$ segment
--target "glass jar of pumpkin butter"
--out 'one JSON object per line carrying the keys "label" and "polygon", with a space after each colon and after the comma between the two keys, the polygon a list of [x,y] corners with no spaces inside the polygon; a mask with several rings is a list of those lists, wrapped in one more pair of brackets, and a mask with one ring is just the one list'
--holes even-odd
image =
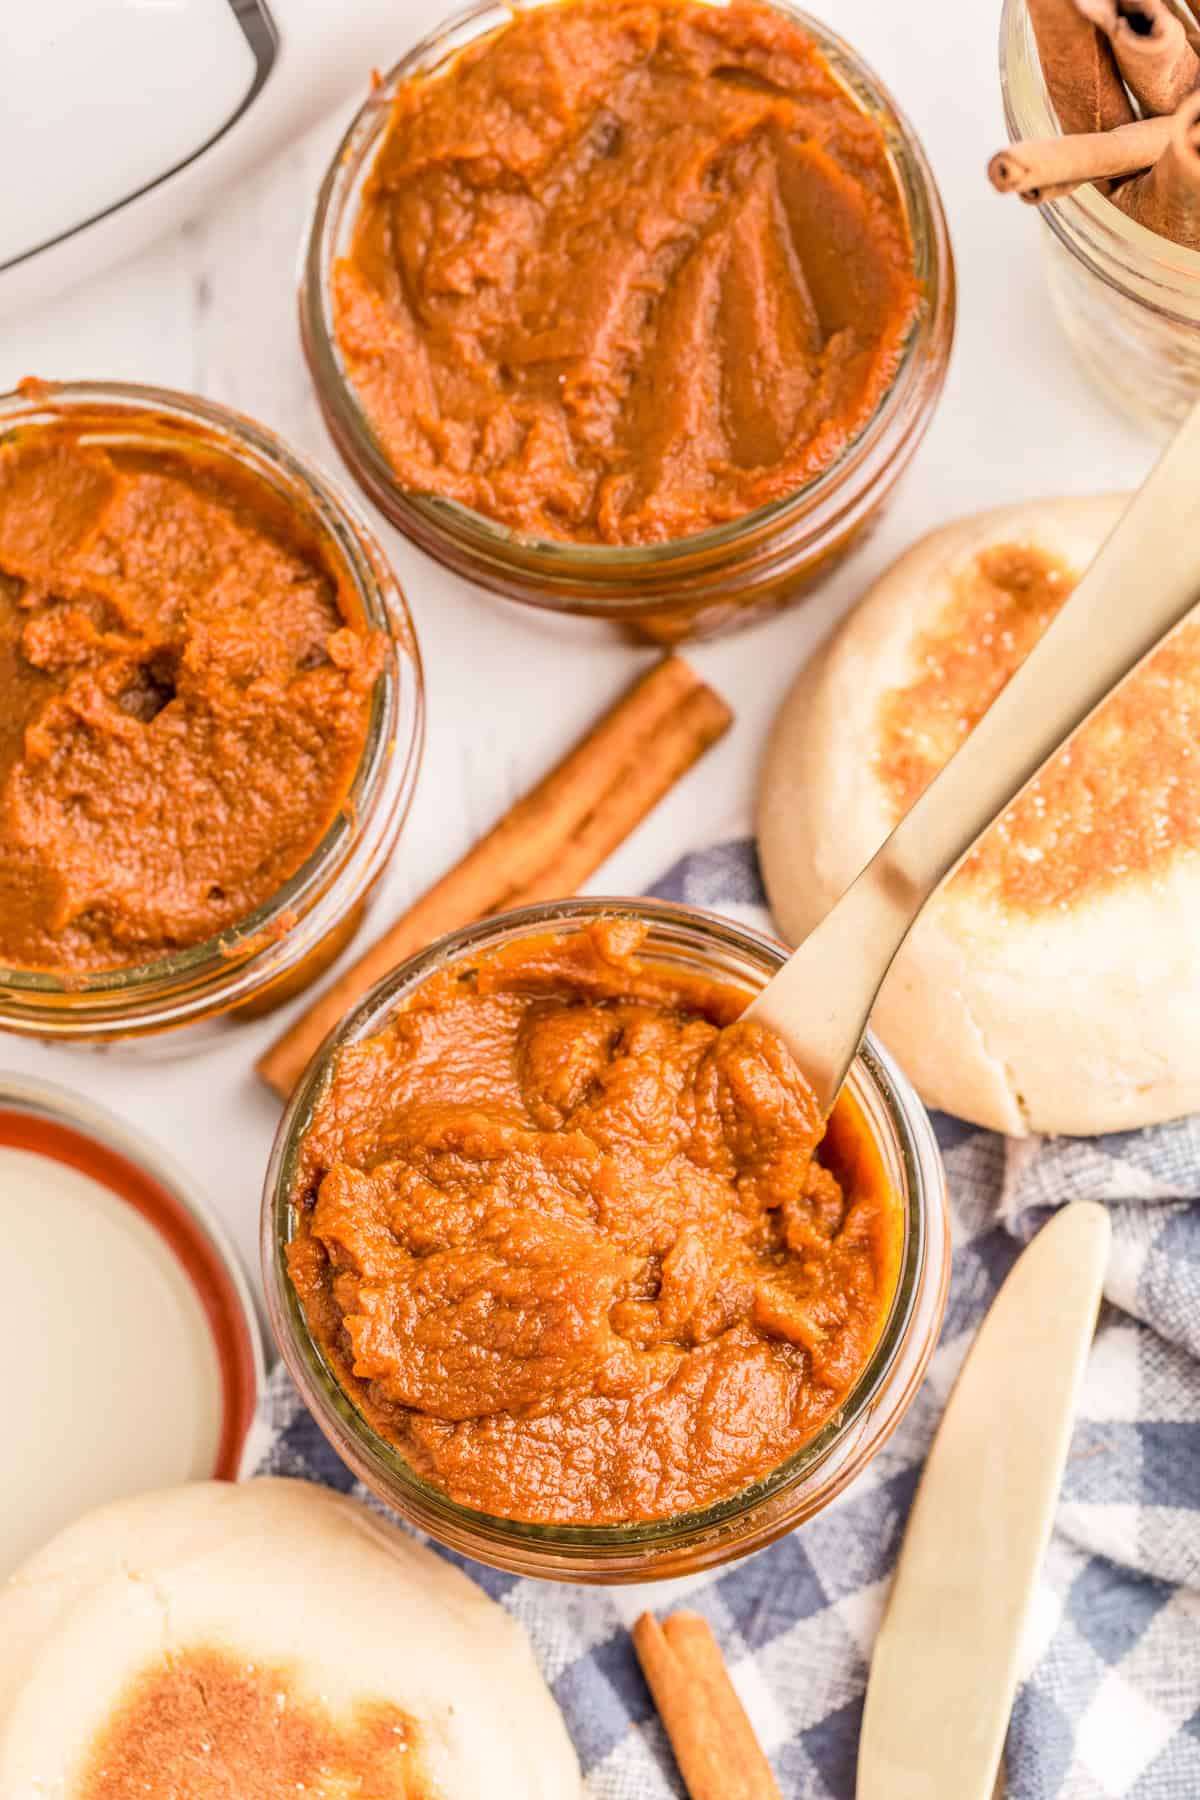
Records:
{"label": "glass jar of pumpkin butter", "polygon": [[664,1578],[732,1559],[771,1541],[826,1505],[876,1453],[909,1405],[938,1336],[950,1256],[943,1170],[927,1114],[889,1057],[868,1038],[826,1128],[782,1040],[739,1014],[785,959],[772,941],[688,906],[598,899],[532,907],[455,933],[409,961],[366,997],[309,1066],[280,1127],[266,1183],[262,1224],[263,1271],[274,1334],[307,1403],[335,1449],[378,1497],[451,1548],[521,1574],[600,1582]]}
{"label": "glass jar of pumpkin butter", "polygon": [[124,1043],[150,1038],[174,1051],[196,1048],[217,1024],[267,1010],[313,979],[351,936],[408,811],[422,744],[424,682],[405,600],[369,532],[326,481],[252,420],[193,397],[133,385],[28,383],[0,401],[0,1028],[60,1041]]}
{"label": "glass jar of pumpkin butter", "polygon": [[605,618],[639,636],[667,642],[732,629],[799,598],[875,520],[931,419],[947,366],[954,321],[954,269],[939,196],[921,147],[889,95],[849,45],[783,0],[563,0],[534,4],[476,4],[419,45],[373,90],[339,146],[318,195],[302,276],[301,333],[327,424],[354,477],[390,520],[427,551],[481,586],[533,606]]}

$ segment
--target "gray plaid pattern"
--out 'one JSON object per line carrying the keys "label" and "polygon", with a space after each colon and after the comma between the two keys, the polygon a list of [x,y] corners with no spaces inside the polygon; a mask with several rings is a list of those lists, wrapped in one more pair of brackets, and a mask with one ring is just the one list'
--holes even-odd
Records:
{"label": "gray plaid pattern", "polygon": [[[870,1651],[919,1470],[952,1382],[988,1304],[1022,1246],[1055,1207],[1074,1197],[1103,1199],[1113,1214],[1114,1252],[1051,1549],[1040,1584],[1007,1751],[1011,1800],[1200,1800],[1200,1198],[1200,1117],[1144,1132],[1017,1144],[943,1117],[936,1121],[951,1182],[955,1251],[947,1320],[927,1378],[903,1424],[844,1498],[788,1538],[732,1568],[654,1587],[607,1590],[534,1583],[469,1564],[469,1573],[524,1624],[575,1739],[591,1800],[663,1800],[683,1792],[631,1650],[627,1627],[645,1606],[693,1606],[711,1621],[788,1800],[852,1800],[857,1738]],[[254,1467],[354,1490],[356,1485],[309,1418],[281,1367],[271,1377],[255,1438]],[[766,926],[753,844],[743,839],[689,856],[654,891]]]}

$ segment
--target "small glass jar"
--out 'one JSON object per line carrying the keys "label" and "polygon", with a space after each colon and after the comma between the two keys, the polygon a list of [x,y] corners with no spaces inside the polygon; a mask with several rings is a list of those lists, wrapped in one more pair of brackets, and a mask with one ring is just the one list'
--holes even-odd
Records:
{"label": "small glass jar", "polygon": [[829,469],[791,495],[688,538],[637,546],[581,544],[522,535],[456,502],[401,487],[347,378],[332,324],[331,269],[346,248],[394,95],[405,82],[441,70],[470,43],[510,22],[523,8],[546,0],[483,0],[455,17],[412,50],[373,91],[341,141],[318,194],[302,271],[300,322],[305,352],[329,430],[356,480],[390,521],[433,557],[487,589],[533,606],[607,619],[637,637],[665,643],[719,634],[786,606],[814,585],[878,518],[930,421],[946,375],[956,309],[953,262],[940,197],[920,143],[882,84],[846,43],[806,13],[780,0],[772,6],[812,37],[830,69],[883,133],[908,218],[922,300],[894,378],[872,418]]}
{"label": "small glass jar", "polygon": [[152,1036],[171,1053],[199,1049],[220,1023],[260,1015],[298,992],[326,968],[356,930],[373,887],[391,853],[411,802],[423,743],[424,684],[415,634],[402,592],[372,533],[339,491],[262,426],[228,409],[179,393],[126,384],[29,383],[0,399],[0,446],[24,434],[64,423],[86,433],[86,442],[227,460],[278,495],[342,568],[363,629],[382,634],[388,651],[372,692],[364,752],[345,799],[324,838],[280,890],[241,922],[211,939],[144,963],[83,975],[60,976],[48,971],[0,966],[0,1028],[53,1041],[127,1044]]}
{"label": "small glass jar", "polygon": [[[1086,372],[1110,401],[1137,422],[1160,433],[1180,422],[1200,393],[1200,252],[1181,247],[1129,218],[1094,186],[1086,183],[1067,196],[1039,205],[1047,282],[1060,323]],[[1001,29],[1000,70],[1006,122],[1011,139],[1056,137],[1061,129],[1047,92],[1025,0],[1005,0]]]}
{"label": "small glass jar", "polygon": [[434,972],[531,935],[576,932],[599,917],[635,918],[648,928],[639,954],[744,989],[749,999],[785,961],[786,951],[770,939],[712,914],[674,903],[600,899],[542,904],[488,920],[443,938],[380,982],[317,1052],[280,1123],[265,1184],[262,1217],[262,1259],[269,1317],[282,1354],[313,1416],[339,1455],[375,1495],[436,1540],[473,1558],[520,1574],[601,1584],[673,1577],[732,1560],[773,1541],[827,1505],[869,1461],[896,1427],[912,1399],[936,1342],[945,1303],[951,1253],[943,1166],[928,1117],[913,1089],[882,1048],[868,1037],[848,1077],[850,1103],[866,1123],[904,1211],[904,1241],[896,1292],[876,1348],[841,1410],[803,1450],[753,1485],[700,1511],[643,1524],[594,1526],[543,1525],[496,1517],[460,1505],[417,1475],[400,1452],[374,1430],[343,1388],[313,1334],[288,1275],[286,1249],[296,1229],[296,1208],[290,1197],[299,1145],[341,1048],[383,1029],[396,1005]]}

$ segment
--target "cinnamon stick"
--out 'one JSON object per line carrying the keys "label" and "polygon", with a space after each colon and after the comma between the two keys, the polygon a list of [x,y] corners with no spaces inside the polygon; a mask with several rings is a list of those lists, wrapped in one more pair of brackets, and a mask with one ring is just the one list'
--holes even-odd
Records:
{"label": "cinnamon stick", "polygon": [[1167,0],[1168,5],[1183,27],[1187,40],[1200,56],[1200,28],[1197,24],[1195,16],[1188,8],[1185,0]]}
{"label": "cinnamon stick", "polygon": [[1143,226],[1184,247],[1200,250],[1200,94],[1191,93],[1168,122],[1170,130],[1168,143],[1154,166],[1146,173],[1121,186],[1113,196],[1114,203]]}
{"label": "cinnamon stick", "polygon": [[1153,118],[1129,123],[1113,130],[1013,143],[993,157],[988,166],[989,179],[999,192],[1015,192],[1035,203],[1049,197],[1048,188],[1062,194],[1086,182],[1129,175],[1151,168],[1166,147],[1171,134],[1171,118]]}
{"label": "cinnamon stick", "polygon": [[1081,14],[1107,36],[1121,74],[1144,112],[1160,115],[1172,112],[1200,81],[1200,58],[1189,42],[1184,26],[1164,0],[1075,0]]}
{"label": "cinnamon stick", "polygon": [[1024,204],[1038,206],[1050,201],[1065,197],[1075,192],[1080,183],[1068,181],[1063,183],[1034,189],[1020,193],[1019,197]]}
{"label": "cinnamon stick", "polygon": [[572,895],[732,723],[731,709],[681,658],[671,654],[640,679],[548,775],[510,809],[497,825],[368,949],[260,1058],[257,1072],[285,1099],[327,1034],[374,983],[408,957],[447,932],[509,908]]}
{"label": "cinnamon stick", "polygon": [[1106,36],[1079,12],[1073,0],[1027,0],[1028,12],[1050,100],[1064,134],[1107,132],[1134,119],[1134,112],[1121,79],[1112,48]]}
{"label": "cinnamon stick", "polygon": [[745,1711],[735,1691],[716,1640],[705,1620],[692,1612],[678,1612],[660,1624],[648,1611],[637,1620],[632,1632],[633,1643],[691,1800],[781,1800],[780,1790]]}

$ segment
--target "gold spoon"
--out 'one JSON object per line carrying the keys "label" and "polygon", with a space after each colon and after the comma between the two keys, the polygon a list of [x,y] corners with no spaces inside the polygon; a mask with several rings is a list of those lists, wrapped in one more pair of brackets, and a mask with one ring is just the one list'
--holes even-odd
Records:
{"label": "gold spoon", "polygon": [[813,1087],[824,1113],[831,1108],[861,1042],[877,993],[897,952],[923,909],[988,828],[1111,692],[1180,624],[1200,598],[1200,410],[1196,405],[1042,638],[955,754],[896,826],[864,869],[753,1002],[746,1015],[770,1025],[785,1039]]}

